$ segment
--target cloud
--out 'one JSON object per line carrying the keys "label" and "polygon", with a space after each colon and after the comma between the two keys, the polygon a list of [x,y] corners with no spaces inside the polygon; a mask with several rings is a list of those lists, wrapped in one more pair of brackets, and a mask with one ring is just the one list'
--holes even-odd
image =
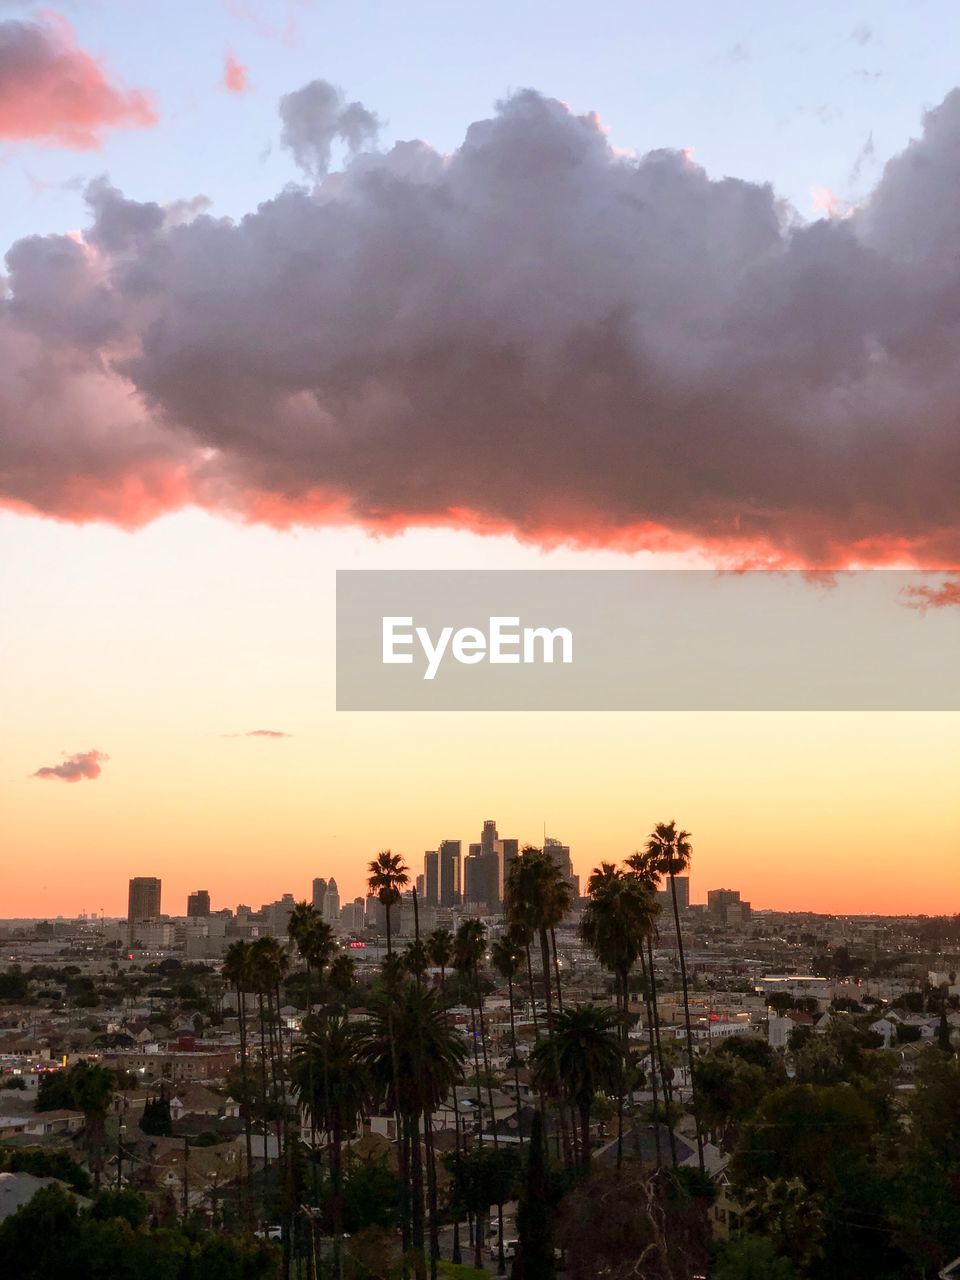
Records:
{"label": "cloud", "polygon": [[924,613],[931,608],[960,607],[960,580],[949,580],[936,587],[925,585],[909,587],[903,591],[908,606]]}
{"label": "cloud", "polygon": [[257,729],[252,731],[247,732],[244,736],[249,737],[255,737],[273,739],[285,739],[294,736],[285,732],[267,729]]}
{"label": "cloud", "polygon": [[139,90],[125,90],[110,82],[100,61],[77,46],[67,20],[52,13],[36,19],[0,21],[0,138],[35,141],[79,150],[98,149],[103,131],[110,128],[141,127],[155,123],[156,117],[147,96]]}
{"label": "cloud", "polygon": [[247,92],[250,87],[247,67],[239,62],[229,49],[225,57],[222,85],[227,91],[238,95]]}
{"label": "cloud", "polygon": [[[869,564],[960,565],[960,436],[955,425],[960,393],[960,93],[951,93],[847,216],[806,222],[765,184],[711,177],[686,154],[665,149],[634,157],[612,149],[598,120],[530,90],[509,97],[447,156],[416,140],[379,152],[359,151],[309,189],[290,185],[236,223],[186,204],[134,203],[103,181],[89,189],[90,223],[81,236],[35,236],[18,241],[7,256],[8,292],[0,304],[0,494],[8,506],[67,520],[105,519],[130,527],[187,504],[269,525],[350,523],[387,533],[415,526],[452,526],[555,545],[702,549],[716,564],[839,567]],[[311,172],[321,174],[338,139],[348,147],[371,136],[338,91],[314,81],[282,107],[284,140]]]}
{"label": "cloud", "polygon": [[97,750],[90,750],[65,757],[64,761],[58,765],[41,767],[32,776],[36,778],[57,779],[72,783],[85,779],[94,780],[100,776],[102,763],[109,760],[109,755]]}
{"label": "cloud", "polygon": [[281,143],[291,150],[298,165],[308,174],[318,177],[326,173],[330,163],[332,144],[341,140],[353,154],[375,141],[380,127],[376,116],[359,102],[346,102],[342,90],[318,78],[300,89],[281,98],[279,108],[282,124]]}

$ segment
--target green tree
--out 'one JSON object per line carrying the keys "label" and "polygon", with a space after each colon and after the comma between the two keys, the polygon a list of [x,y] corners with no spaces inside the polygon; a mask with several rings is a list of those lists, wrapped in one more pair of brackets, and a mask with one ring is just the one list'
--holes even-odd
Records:
{"label": "green tree", "polygon": [[[428,1143],[428,1166],[432,1166],[431,1117],[439,1104],[463,1077],[463,1061],[467,1053],[461,1039],[450,1028],[443,1006],[433,991],[421,989],[413,982],[406,982],[393,991],[381,990],[370,999],[370,1017],[361,1034],[359,1057],[369,1073],[374,1100],[401,1117],[404,1159],[409,1175],[412,1214],[410,1235],[418,1277],[425,1274],[424,1168],[421,1132]],[[428,1167],[431,1220],[436,1221],[436,1169]]]}
{"label": "green tree", "polygon": [[370,892],[377,895],[385,910],[388,955],[392,955],[392,908],[401,902],[401,893],[409,881],[408,869],[401,856],[394,854],[389,850],[381,850],[368,866],[368,888]]}
{"label": "green tree", "polygon": [[226,951],[222,972],[226,981],[232,985],[236,994],[239,1038],[241,1090],[240,1105],[245,1141],[246,1206],[248,1226],[253,1226],[253,1175],[251,1097],[249,1077],[249,1063],[246,1009],[246,996],[253,986],[253,969],[251,943],[237,939]]}
{"label": "green tree", "polygon": [[713,1274],[715,1280],[798,1280],[798,1273],[787,1259],[778,1256],[771,1241],[761,1236],[742,1234],[720,1244]]}
{"label": "green tree", "polygon": [[452,963],[454,954],[454,941],[453,936],[447,928],[437,928],[428,937],[426,941],[429,956],[432,964],[440,968],[441,972],[441,986],[445,988],[446,978],[446,971]]}
{"label": "green tree", "polygon": [[[608,863],[602,863],[591,875],[588,885],[588,903],[580,924],[581,937],[593,952],[599,963],[613,975],[622,1044],[623,1064],[628,1062],[628,1015],[630,974],[637,961],[642,958],[645,939],[652,933],[658,908],[653,890],[636,875],[627,873]],[[617,1167],[622,1168],[623,1148],[623,1087],[618,1092],[618,1128]],[[651,1063],[653,1059],[652,1019],[649,1024]],[[656,1110],[656,1074],[651,1072],[654,1094],[654,1104]]]}
{"label": "green tree", "polygon": [[333,960],[330,966],[328,977],[330,987],[340,998],[342,1012],[346,1017],[348,1000],[354,986],[356,965],[354,959],[347,951],[339,953]]}
{"label": "green tree", "polygon": [[535,1049],[531,1059],[536,1078],[550,1078],[557,1070],[559,1086],[570,1100],[580,1120],[581,1167],[584,1173],[589,1171],[591,1161],[590,1108],[599,1092],[614,1092],[621,1087],[623,1068],[622,1044],[616,1030],[617,1018],[614,1011],[586,1003],[558,1013],[548,1042],[542,1042]]}
{"label": "green tree", "polygon": [[344,1228],[343,1177],[343,1142],[358,1125],[369,1103],[371,1094],[370,1083],[361,1058],[361,1043],[358,1031],[343,1018],[330,1018],[310,1030],[306,1042],[293,1057],[292,1080],[310,1117],[312,1135],[321,1130],[330,1146],[331,1212],[336,1258],[335,1274],[339,1274],[339,1256]]}
{"label": "green tree", "polygon": [[541,1114],[537,1111],[533,1117],[530,1140],[527,1147],[527,1159],[517,1212],[518,1246],[511,1280],[554,1280],[556,1272],[551,1190],[546,1145]]}
{"label": "green tree", "polygon": [[744,1126],[730,1166],[737,1186],[754,1189],[765,1179],[798,1178],[811,1190],[829,1195],[838,1190],[869,1153],[876,1118],[870,1106],[850,1086],[787,1085],[768,1094]]}
{"label": "green tree", "polygon": [[690,833],[684,830],[678,830],[675,822],[657,823],[647,842],[647,850],[669,882],[678,949],[684,1007],[687,1057],[693,1095],[699,1165],[701,1172],[704,1171],[703,1141],[697,1114],[694,1076],[694,1054],[689,1002],[689,989],[683,940],[676,886],[676,877],[689,871],[692,852]]}

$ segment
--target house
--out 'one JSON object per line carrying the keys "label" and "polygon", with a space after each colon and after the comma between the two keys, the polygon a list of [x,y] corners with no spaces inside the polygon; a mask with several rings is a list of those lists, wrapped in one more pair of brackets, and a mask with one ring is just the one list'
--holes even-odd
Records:
{"label": "house", "polygon": [[76,1195],[68,1185],[54,1178],[48,1177],[37,1177],[27,1172],[0,1172],[0,1224],[30,1202],[37,1192],[46,1186],[57,1186],[70,1195],[82,1206],[88,1205],[90,1201]]}
{"label": "house", "polygon": [[170,1099],[170,1109],[171,1119],[175,1122],[181,1120],[184,1115],[219,1116],[224,1108],[224,1101],[221,1096],[198,1084],[187,1084],[178,1087],[175,1096]]}
{"label": "house", "polygon": [[899,1018],[893,1013],[878,1019],[869,1025],[870,1031],[882,1037],[884,1049],[889,1049],[896,1039]]}

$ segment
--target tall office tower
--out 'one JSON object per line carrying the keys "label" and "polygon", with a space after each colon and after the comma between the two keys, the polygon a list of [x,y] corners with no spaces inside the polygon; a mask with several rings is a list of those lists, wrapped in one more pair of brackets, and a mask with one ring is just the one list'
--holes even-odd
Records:
{"label": "tall office tower", "polygon": [[339,922],[340,912],[340,897],[336,881],[331,877],[327,883],[323,909],[323,919],[332,924]]}
{"label": "tall office tower", "polygon": [[579,898],[579,877],[575,875],[573,870],[570,847],[565,845],[560,841],[552,837],[546,837],[544,843],[544,852],[550,855],[573,890],[575,895]]}
{"label": "tall office tower", "polygon": [[348,932],[361,932],[364,926],[364,905],[362,897],[342,906],[340,913],[340,923],[342,928]]}
{"label": "tall office tower", "polygon": [[269,932],[279,938],[287,935],[290,918],[296,905],[293,895],[289,893],[284,893],[281,899],[265,906],[263,912]]}
{"label": "tall office tower", "polygon": [[324,905],[324,900],[327,889],[327,881],[323,878],[315,878],[312,883],[312,904],[315,910],[319,912],[322,917]]}
{"label": "tall office tower", "polygon": [[439,874],[440,906],[447,907],[459,905],[461,900],[461,841],[448,839],[441,842],[439,850]]}
{"label": "tall office tower", "polygon": [[519,852],[519,843],[518,839],[510,838],[502,841],[502,882],[505,885],[509,876],[510,867],[517,857]]}
{"label": "tall office tower", "polygon": [[128,905],[128,940],[132,943],[135,939],[135,928],[141,921],[156,919],[160,917],[161,891],[161,879],[153,877],[136,877],[129,880]]}
{"label": "tall office tower", "polygon": [[416,889],[418,898],[421,904],[423,903],[425,891],[425,874],[418,874],[416,877]]}
{"label": "tall office tower", "polygon": [[424,905],[431,906],[439,906],[439,851],[425,851],[424,858]]}
{"label": "tall office tower", "polygon": [[[686,911],[690,905],[690,887],[689,876],[683,875],[679,875],[675,877],[674,883],[676,888],[677,902],[680,911]],[[666,884],[669,891],[669,879]]]}
{"label": "tall office tower", "polygon": [[187,917],[209,917],[211,913],[209,892],[205,890],[198,890],[189,895],[187,901]]}
{"label": "tall office tower", "polygon": [[483,851],[491,851],[494,847],[499,838],[495,820],[485,820],[483,824],[480,843]]}

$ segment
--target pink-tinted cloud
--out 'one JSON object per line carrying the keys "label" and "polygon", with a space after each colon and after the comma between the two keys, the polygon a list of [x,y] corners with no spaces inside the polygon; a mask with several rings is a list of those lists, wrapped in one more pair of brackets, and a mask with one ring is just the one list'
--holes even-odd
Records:
{"label": "pink-tinted cloud", "polygon": [[272,739],[285,739],[294,736],[286,732],[267,729],[257,729],[249,732],[244,736]]}
{"label": "pink-tinted cloud", "polygon": [[952,579],[935,586],[923,585],[906,588],[904,594],[910,607],[922,612],[932,608],[960,607],[960,580]]}
{"label": "pink-tinted cloud", "polygon": [[64,18],[48,13],[37,19],[0,21],[0,138],[33,141],[80,150],[98,149],[103,132],[111,128],[140,127],[153,124],[157,118],[147,96],[139,90],[124,90],[111,80],[100,61],[76,45],[71,28]]}
{"label": "pink-tinted cloud", "polygon": [[[333,86],[317,81],[282,100],[282,140],[313,180],[310,188],[289,186],[236,223],[187,205],[132,202],[101,181],[90,188],[91,223],[83,235],[24,238],[7,255],[9,294],[0,304],[0,502],[59,518],[136,524],[188,504],[269,524],[353,524],[387,533],[431,524],[504,534],[542,544],[704,550],[719,563],[743,566],[960,565],[960,436],[955,425],[960,393],[960,92],[951,93],[848,217],[805,223],[767,185],[710,177],[684,153],[658,150],[635,158],[612,150],[598,121],[529,90],[507,99],[447,156],[418,141],[375,152],[376,116]],[[328,172],[333,148],[348,156],[343,170]]]}
{"label": "pink-tinted cloud", "polygon": [[232,52],[228,51],[225,58],[224,69],[222,84],[227,91],[238,95],[247,92],[250,87],[247,67],[236,59]]}
{"label": "pink-tinted cloud", "polygon": [[57,779],[72,783],[85,779],[93,780],[100,776],[102,763],[109,760],[109,755],[93,749],[66,757],[62,763],[57,765],[41,767],[32,776],[36,778]]}

